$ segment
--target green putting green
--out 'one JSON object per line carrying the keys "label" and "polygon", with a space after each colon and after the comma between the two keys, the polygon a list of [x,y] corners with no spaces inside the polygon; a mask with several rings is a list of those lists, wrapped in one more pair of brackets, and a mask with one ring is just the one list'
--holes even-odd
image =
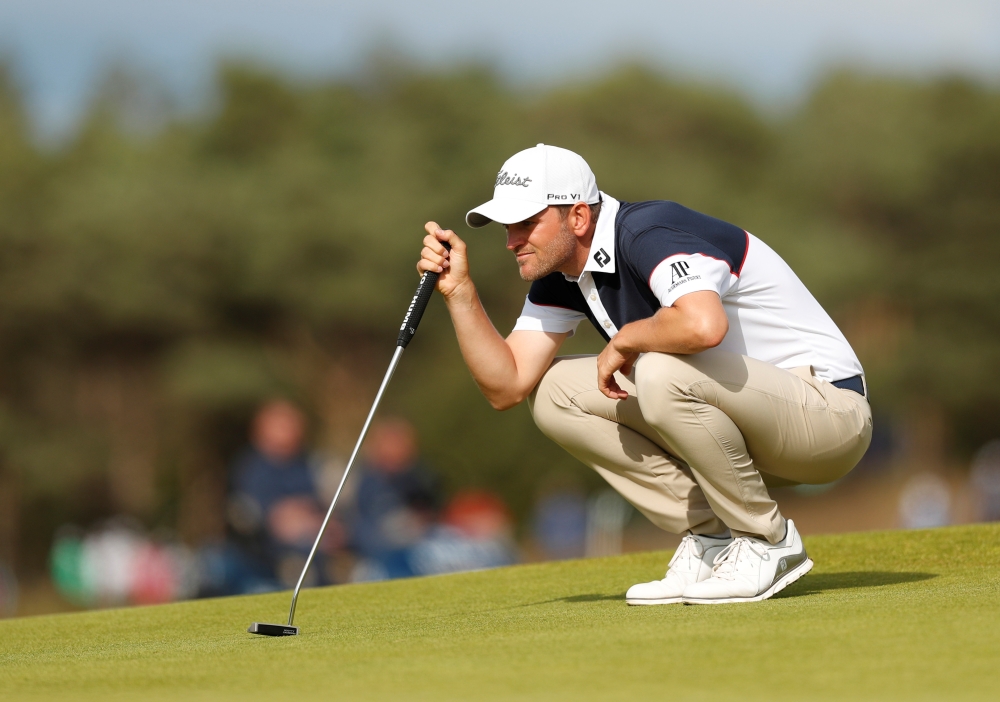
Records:
{"label": "green putting green", "polygon": [[623,594],[631,583],[660,576],[669,554],[657,553],[506,568],[492,571],[304,591],[298,606],[299,637],[265,638],[244,633],[251,621],[283,622],[289,594],[206,600],[171,605],[10,620],[0,623],[0,694],[4,699],[339,700],[392,699],[738,700],[997,699],[997,671],[1000,664],[1000,524],[920,531],[867,533],[807,538],[807,548],[817,568],[768,602],[741,605],[627,607]]}

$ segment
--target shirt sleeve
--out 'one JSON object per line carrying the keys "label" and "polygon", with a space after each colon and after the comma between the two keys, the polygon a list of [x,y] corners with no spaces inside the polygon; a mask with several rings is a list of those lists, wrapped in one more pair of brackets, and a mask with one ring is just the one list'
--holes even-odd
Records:
{"label": "shirt sleeve", "polygon": [[726,262],[700,254],[679,254],[665,259],[655,267],[649,279],[649,287],[663,307],[671,307],[681,296],[699,291],[714,291],[722,297],[728,292],[735,277]]}
{"label": "shirt sleeve", "polygon": [[711,290],[723,297],[739,278],[734,268],[737,264],[733,257],[703,238],[689,232],[663,228],[653,228],[643,233],[634,240],[629,248],[629,259],[639,274],[646,278],[650,289],[663,307],[671,307],[681,296],[694,292]]}
{"label": "shirt sleeve", "polygon": [[556,333],[567,333],[574,334],[576,329],[580,322],[586,320],[586,315],[574,310],[557,306],[535,304],[526,296],[525,303],[521,313],[515,324],[513,331],[536,331]]}

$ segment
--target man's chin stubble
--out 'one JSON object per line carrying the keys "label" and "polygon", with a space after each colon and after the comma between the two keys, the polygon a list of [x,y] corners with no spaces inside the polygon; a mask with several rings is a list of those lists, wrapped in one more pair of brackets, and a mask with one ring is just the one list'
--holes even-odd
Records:
{"label": "man's chin stubble", "polygon": [[522,279],[526,281],[531,282],[542,279],[555,272],[557,272],[564,262],[540,261],[535,253],[535,266],[519,265],[519,274]]}
{"label": "man's chin stubble", "polygon": [[531,257],[536,265],[532,270],[527,270],[525,265],[518,263],[520,276],[523,280],[531,282],[541,279],[558,270],[572,258],[574,247],[574,241],[564,222],[560,231],[561,241],[556,242],[556,246],[550,247],[546,254],[546,258],[541,258],[537,249],[532,253]]}
{"label": "man's chin stubble", "polygon": [[519,266],[519,274],[523,281],[533,282],[549,275],[552,271],[543,270],[541,271],[529,269],[527,266]]}

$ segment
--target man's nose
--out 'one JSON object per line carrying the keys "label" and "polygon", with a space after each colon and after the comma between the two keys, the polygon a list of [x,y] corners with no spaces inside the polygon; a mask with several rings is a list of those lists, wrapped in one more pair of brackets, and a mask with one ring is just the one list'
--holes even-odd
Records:
{"label": "man's nose", "polygon": [[508,228],[507,233],[507,239],[506,248],[509,250],[513,250],[525,242],[525,237],[512,228]]}

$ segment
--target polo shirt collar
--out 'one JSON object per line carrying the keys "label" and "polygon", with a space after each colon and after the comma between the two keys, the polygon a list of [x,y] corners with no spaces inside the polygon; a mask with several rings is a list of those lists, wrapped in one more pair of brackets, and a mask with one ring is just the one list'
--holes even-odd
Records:
{"label": "polo shirt collar", "polygon": [[602,204],[592,243],[583,272],[616,273],[615,230],[615,223],[620,206],[619,202],[601,191]]}

